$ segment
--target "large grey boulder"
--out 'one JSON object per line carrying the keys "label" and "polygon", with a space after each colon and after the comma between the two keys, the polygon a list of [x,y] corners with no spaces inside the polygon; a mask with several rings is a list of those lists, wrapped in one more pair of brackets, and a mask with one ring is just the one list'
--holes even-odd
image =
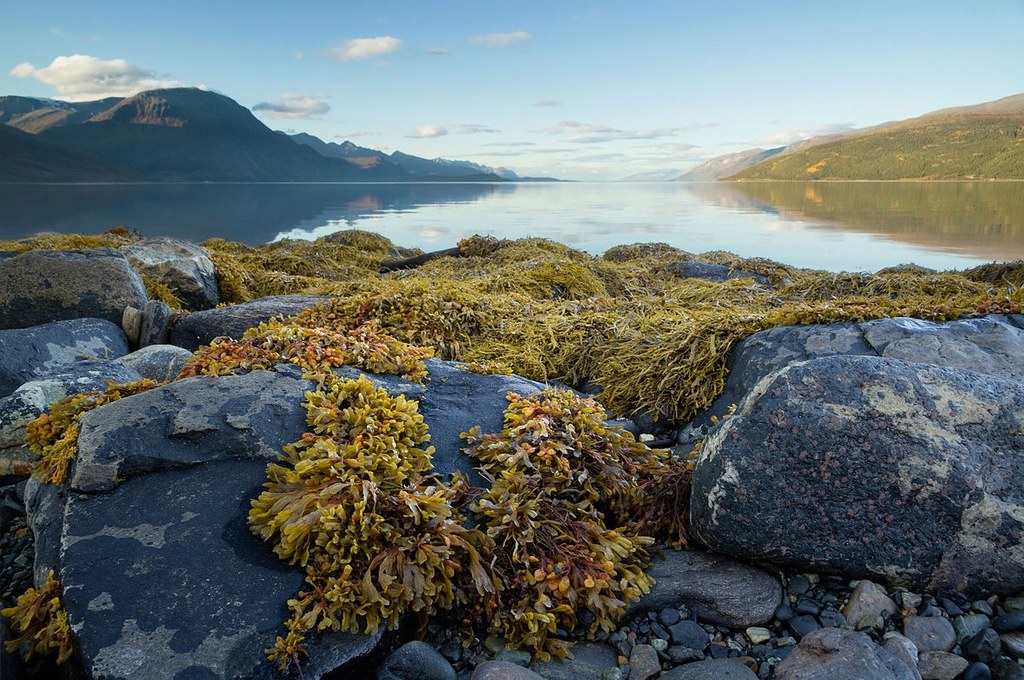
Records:
{"label": "large grey boulder", "polygon": [[878,356],[918,363],[927,363],[1024,381],[1024,324],[1020,315],[990,315],[984,317],[941,323],[905,318],[882,319],[861,323],[844,323],[781,327],[762,331],[743,340],[734,347],[727,362],[729,373],[724,391],[709,408],[698,414],[684,430],[680,440],[684,443],[691,443],[705,436],[710,428],[712,416],[721,418],[766,376],[792,363],[829,356],[845,355]]}
{"label": "large grey boulder", "polygon": [[894,580],[932,591],[944,588],[1009,594],[1024,588],[1024,386],[1019,380],[1000,378],[971,371],[864,356],[832,356],[789,365],[763,379],[740,405],[740,410],[708,438],[695,467],[691,508],[691,533],[712,549],[749,559],[788,564],[857,577]]}
{"label": "large grey boulder", "polygon": [[36,457],[25,445],[26,425],[44,412],[55,402],[77,393],[104,389],[108,382],[124,383],[138,380],[141,376],[133,368],[111,361],[85,360],[64,367],[50,374],[46,378],[27,382],[6,397],[0,398],[0,475],[27,476]]}
{"label": "large grey boulder", "polygon": [[148,345],[136,351],[119,358],[115,361],[131,368],[136,371],[143,377],[161,382],[173,380],[178,375],[185,364],[194,354],[175,345],[157,344],[159,345]]}
{"label": "large grey boulder", "polygon": [[126,338],[118,325],[106,320],[86,318],[49,323],[29,328],[0,330],[0,397],[7,396],[24,383],[49,376],[87,360],[100,360],[115,359],[127,354],[129,350]]}
{"label": "large grey boulder", "polygon": [[0,257],[0,328],[24,328],[54,321],[89,317],[105,319],[120,325],[125,306],[142,308],[148,299],[144,284],[123,254],[114,249],[99,248],[61,251],[34,251]]}
{"label": "large grey boulder", "polygon": [[219,302],[219,289],[217,283],[214,264],[203,247],[186,241],[169,238],[151,238],[119,248],[134,268],[142,275],[168,286],[187,309],[200,310],[215,307]]}
{"label": "large grey boulder", "polygon": [[[64,504],[59,571],[64,589],[64,599],[87,669],[95,678],[262,677],[270,671],[263,652],[283,630],[287,601],[303,586],[302,570],[282,563],[246,524],[251,500],[260,494],[268,462],[278,459],[284,445],[298,440],[307,428],[303,397],[313,386],[295,365],[283,364],[272,370],[218,378],[190,378],[105,405],[82,416],[79,451]],[[430,379],[423,385],[392,376],[367,375],[377,384],[419,400],[437,452],[433,460],[438,471],[471,470],[473,464],[461,451],[459,432],[479,423],[492,432],[500,428],[508,390],[535,391],[543,386],[510,376],[479,376],[447,362],[429,360]],[[311,643],[304,677],[317,677],[375,649],[377,638],[350,635]],[[346,368],[341,373],[354,378],[363,372]],[[33,508],[53,500],[40,495]]]}
{"label": "large grey boulder", "polygon": [[325,297],[300,295],[266,297],[240,304],[197,312],[186,316],[178,321],[171,330],[169,343],[193,351],[201,346],[209,344],[215,338],[223,336],[239,339],[246,330],[278,315],[290,316],[329,299]]}

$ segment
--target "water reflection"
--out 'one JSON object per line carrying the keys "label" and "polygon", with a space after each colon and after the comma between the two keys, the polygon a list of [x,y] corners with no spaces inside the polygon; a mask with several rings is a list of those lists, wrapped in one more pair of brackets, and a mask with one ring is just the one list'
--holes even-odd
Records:
{"label": "water reflection", "polygon": [[783,220],[803,223],[808,228],[825,232],[856,231],[943,252],[967,254],[975,258],[991,260],[1024,259],[1024,182],[742,182],[687,185],[691,193],[707,203],[732,210],[777,215]]}
{"label": "water reflection", "polygon": [[398,183],[390,184],[164,184],[142,185],[0,185],[0,238],[21,238],[42,231],[99,233],[114,226],[126,225],[146,235],[161,235],[200,241],[213,236],[255,245],[271,241],[284,231],[310,229],[330,223],[337,229],[349,228],[365,217],[384,212],[408,212],[425,205],[475,202],[497,193],[515,191],[515,185],[463,183]]}

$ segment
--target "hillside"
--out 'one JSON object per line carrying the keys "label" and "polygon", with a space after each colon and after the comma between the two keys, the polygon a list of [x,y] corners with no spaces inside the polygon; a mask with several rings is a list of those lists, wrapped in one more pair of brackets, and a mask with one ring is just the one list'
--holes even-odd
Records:
{"label": "hillside", "polygon": [[19,182],[129,181],[138,179],[129,173],[109,166],[98,158],[70,151],[58,145],[7,125],[0,125],[0,182]]}
{"label": "hillside", "polygon": [[805,146],[795,151],[780,154],[727,177],[736,180],[857,180],[944,179],[1024,179],[1024,94],[979,105],[942,110],[917,118],[850,133],[832,141]]}
{"label": "hillside", "polygon": [[783,151],[785,146],[772,149],[755,149],[716,157],[675,178],[675,181],[711,181],[727,177],[772,157]]}

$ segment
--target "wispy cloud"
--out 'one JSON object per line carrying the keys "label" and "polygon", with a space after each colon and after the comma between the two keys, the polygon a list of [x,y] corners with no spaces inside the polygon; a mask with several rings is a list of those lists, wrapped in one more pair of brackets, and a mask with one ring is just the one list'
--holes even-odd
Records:
{"label": "wispy cloud", "polygon": [[481,146],[490,147],[518,147],[537,146],[535,142],[520,141],[516,142],[494,142],[482,144]]}
{"label": "wispy cloud", "polygon": [[55,88],[57,98],[69,101],[86,101],[116,96],[121,97],[131,96],[145,90],[186,86],[179,81],[159,78],[149,71],[133,65],[122,59],[103,60],[89,55],[74,54],[69,56],[58,56],[46,67],[38,68],[27,62],[16,65],[8,74],[17,78],[31,78]]}
{"label": "wispy cloud", "polygon": [[852,123],[842,122],[844,123],[829,123],[798,128],[791,128],[778,130],[762,138],[754,143],[755,145],[776,146],[787,145],[794,142],[818,136],[848,132],[853,130],[857,127]]}
{"label": "wispy cloud", "polygon": [[377,137],[382,136],[382,133],[378,131],[358,131],[339,135],[334,135],[334,139],[348,139],[366,137]]}
{"label": "wispy cloud", "polygon": [[641,140],[658,139],[675,136],[680,132],[682,128],[644,128],[625,130],[599,124],[585,123],[577,121],[562,121],[555,125],[535,131],[545,134],[567,136],[567,141],[584,144],[599,143],[621,140]]}
{"label": "wispy cloud", "polygon": [[503,48],[511,46],[515,44],[525,42],[530,40],[531,36],[528,32],[522,31],[514,31],[516,32],[498,33],[476,36],[471,39],[471,43],[475,44],[484,45],[491,48]]}
{"label": "wispy cloud", "polygon": [[485,133],[489,134],[494,133],[498,133],[501,131],[489,126],[474,124],[461,124],[454,127],[454,132],[457,134],[478,134]]}
{"label": "wispy cloud", "polygon": [[541,100],[536,102],[532,106],[541,108],[554,107],[561,107],[561,102],[554,100]]}
{"label": "wispy cloud", "polygon": [[360,38],[349,40],[342,46],[329,49],[328,54],[343,63],[351,61],[360,60],[398,52],[402,47],[402,41],[392,36],[380,36],[369,38]]}
{"label": "wispy cloud", "polygon": [[293,93],[283,93],[279,102],[260,102],[251,107],[253,111],[265,112],[270,118],[281,119],[309,118],[325,114],[330,110],[330,106],[321,98]]}
{"label": "wispy cloud", "polygon": [[423,125],[415,128],[407,137],[412,138],[432,138],[444,136],[448,134],[448,131],[446,127],[437,125]]}
{"label": "wispy cloud", "polygon": [[446,48],[436,47],[431,47],[433,48],[428,48],[424,51],[427,55],[432,56],[446,56],[451,54],[451,50]]}

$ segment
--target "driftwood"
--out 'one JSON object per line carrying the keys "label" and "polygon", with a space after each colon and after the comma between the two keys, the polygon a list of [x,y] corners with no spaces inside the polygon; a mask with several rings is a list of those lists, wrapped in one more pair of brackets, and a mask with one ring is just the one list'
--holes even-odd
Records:
{"label": "driftwood", "polygon": [[382,261],[380,267],[380,272],[386,272],[414,268],[440,257],[448,256],[455,257],[464,257],[464,253],[457,247],[421,254],[416,256]]}

